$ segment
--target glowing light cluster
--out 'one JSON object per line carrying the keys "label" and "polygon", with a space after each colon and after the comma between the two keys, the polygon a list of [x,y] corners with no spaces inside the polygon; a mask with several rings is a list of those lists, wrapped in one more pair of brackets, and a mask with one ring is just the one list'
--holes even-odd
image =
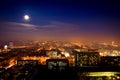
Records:
{"label": "glowing light cluster", "polygon": [[7,44],[6,46],[5,44],[4,49],[7,50],[8,48]]}

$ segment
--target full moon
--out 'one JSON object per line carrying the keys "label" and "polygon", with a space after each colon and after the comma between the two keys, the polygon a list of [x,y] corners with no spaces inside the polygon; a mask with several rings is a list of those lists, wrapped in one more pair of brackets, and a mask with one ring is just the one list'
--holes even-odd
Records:
{"label": "full moon", "polygon": [[29,20],[30,19],[29,15],[25,15],[24,18],[25,20]]}

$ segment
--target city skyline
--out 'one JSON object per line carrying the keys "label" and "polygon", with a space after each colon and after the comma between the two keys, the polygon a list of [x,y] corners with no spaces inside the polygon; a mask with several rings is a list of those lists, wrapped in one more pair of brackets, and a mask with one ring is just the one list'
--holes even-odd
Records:
{"label": "city skyline", "polygon": [[[108,1],[110,2],[104,1],[96,1],[92,2],[88,1],[72,1],[74,0],[69,1],[65,0],[64,2],[63,0],[57,1],[53,0],[49,1],[50,0],[42,1],[35,1],[29,0],[31,1],[26,0],[22,1],[16,1],[14,0],[10,1],[6,0],[6,1],[1,0],[0,3],[1,14],[0,15],[0,36],[1,36],[0,40],[2,41],[7,40],[5,41],[16,40],[66,40],[75,41],[77,40],[82,41],[86,40],[87,41],[119,41],[120,39],[119,35],[120,33],[120,26],[119,28],[120,22],[119,24],[120,18],[120,11],[119,13],[120,6],[118,2],[116,1]],[[26,14],[30,16],[30,20],[28,21],[24,20],[24,15],[26,15]]]}

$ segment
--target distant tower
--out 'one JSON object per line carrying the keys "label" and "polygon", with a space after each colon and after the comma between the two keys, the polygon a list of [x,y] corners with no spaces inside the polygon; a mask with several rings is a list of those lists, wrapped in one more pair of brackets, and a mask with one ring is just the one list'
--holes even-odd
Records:
{"label": "distant tower", "polygon": [[112,47],[115,43],[114,40],[113,42],[112,40]]}
{"label": "distant tower", "polygon": [[9,42],[9,48],[13,49],[12,48],[14,47],[13,42]]}

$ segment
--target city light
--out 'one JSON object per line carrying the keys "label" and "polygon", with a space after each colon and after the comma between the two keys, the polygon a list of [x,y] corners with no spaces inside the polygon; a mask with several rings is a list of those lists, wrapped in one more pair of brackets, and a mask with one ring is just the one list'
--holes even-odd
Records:
{"label": "city light", "polygon": [[120,6],[118,0],[111,0],[107,1],[107,0],[101,1],[103,0],[97,0],[93,2],[93,0],[86,1],[86,0],[47,0],[49,1],[41,0],[0,0],[0,58],[0,80],[120,80],[120,26],[119,28],[120,20]]}
{"label": "city light", "polygon": [[[49,41],[43,42],[39,41],[35,42],[37,41],[29,42],[30,41],[26,42],[20,42],[20,45],[16,45],[15,41],[14,43],[14,48],[12,48],[13,44],[12,45],[9,41],[8,45],[10,46],[4,45],[3,44],[4,48],[1,48],[1,55],[3,55],[3,57],[1,56],[0,58],[3,59],[5,58],[5,62],[4,60],[0,65],[1,67],[6,69],[11,68],[11,69],[18,65],[18,63],[19,60],[23,60],[23,62],[26,60],[30,61],[28,60],[38,61],[38,65],[45,65],[47,64],[46,60],[51,59],[55,60],[60,59],[67,59],[70,67],[74,67],[76,66],[81,68],[86,67],[87,67],[86,69],[90,67],[98,67],[99,69],[99,65],[102,65],[102,67],[111,66],[116,66],[120,67],[120,56],[119,58],[120,53],[119,49],[113,49],[117,47],[115,47],[111,45],[110,46],[102,45],[102,48],[94,48],[88,45],[83,48],[83,47],[80,46],[75,47],[77,46],[68,42],[59,42]],[[99,72],[95,71],[97,72],[87,72],[89,73],[84,76],[89,77],[95,77],[100,76],[98,77],[102,79],[102,76],[108,76],[106,77],[110,79],[116,78],[114,79],[119,79],[119,75],[114,75],[120,73],[106,72]],[[26,63],[19,63],[24,65]],[[11,56],[11,55],[16,55],[12,57]],[[8,55],[9,56],[4,56],[4,55]],[[98,45],[97,45],[98,47],[100,46]],[[98,49],[100,50],[95,50]],[[79,45],[79,43],[77,44]],[[18,66],[17,68],[19,68]],[[97,70],[99,70],[98,68]],[[29,74],[29,71],[28,72]]]}
{"label": "city light", "polygon": [[[85,76],[95,76],[93,77],[98,76],[115,76],[115,74],[118,74],[118,72],[90,72]],[[120,73],[119,73],[119,74],[120,74]]]}
{"label": "city light", "polygon": [[63,54],[66,56],[64,57],[70,57],[70,54],[68,53]]}
{"label": "city light", "polygon": [[8,48],[7,44],[6,46],[5,44],[4,49],[7,50]]}

